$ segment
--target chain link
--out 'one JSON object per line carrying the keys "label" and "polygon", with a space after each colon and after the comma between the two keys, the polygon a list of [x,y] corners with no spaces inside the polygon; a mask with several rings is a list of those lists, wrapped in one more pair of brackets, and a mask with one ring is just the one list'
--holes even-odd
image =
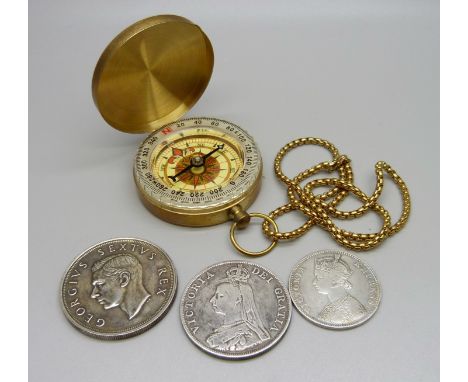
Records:
{"label": "chain link", "polygon": [[[408,220],[411,206],[409,191],[403,180],[390,165],[382,161],[375,164],[375,171],[377,178],[374,192],[369,196],[353,184],[353,174],[348,156],[341,155],[333,144],[320,138],[302,138],[293,141],[284,146],[277,155],[274,162],[275,175],[287,186],[288,203],[272,211],[269,215],[272,220],[292,211],[300,211],[307,216],[307,220],[302,226],[289,232],[279,232],[271,227],[269,221],[265,220],[262,226],[263,232],[273,241],[294,239],[303,235],[313,227],[317,225],[328,231],[340,245],[353,250],[368,250],[380,244],[387,238],[401,230]],[[317,145],[326,149],[332,154],[333,160],[329,162],[322,162],[300,173],[291,180],[282,172],[281,163],[286,154],[293,149],[304,145]],[[392,225],[389,212],[378,203],[384,185],[384,172],[388,174],[397,186],[401,194],[403,203],[401,216],[396,223]],[[382,226],[379,232],[367,234],[351,232],[340,228],[332,222],[332,218],[344,220],[356,219],[370,210],[375,212],[382,218]],[[337,206],[351,193],[362,202],[362,206],[352,211],[340,211]],[[303,181],[320,172],[333,172],[338,171],[338,178],[311,179],[302,189],[300,185]],[[319,194],[314,194],[313,189],[324,186],[332,187],[329,191]]]}

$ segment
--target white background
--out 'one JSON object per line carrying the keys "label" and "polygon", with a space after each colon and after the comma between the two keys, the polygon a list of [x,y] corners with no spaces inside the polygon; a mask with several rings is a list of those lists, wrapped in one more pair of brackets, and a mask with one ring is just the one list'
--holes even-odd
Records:
{"label": "white background", "polygon": [[[41,2],[30,4],[30,262],[29,291],[30,379],[35,381],[58,380],[74,381],[167,379],[172,380],[274,380],[292,378],[299,380],[345,381],[434,381],[439,379],[439,45],[438,3],[434,1],[377,1],[239,2],[230,5],[219,2],[161,2],[155,1]],[[213,262],[243,258],[233,251],[228,239],[229,224],[199,229],[172,226],[150,215],[138,200],[131,173],[132,161],[142,137],[117,132],[105,124],[92,102],[90,84],[95,63],[107,43],[126,26],[142,18],[161,13],[180,14],[199,24],[212,41],[215,55],[215,70],[206,92],[188,116],[211,116],[233,121],[249,131],[257,141],[265,161],[263,188],[251,211],[267,212],[286,202],[285,189],[274,177],[271,164],[279,148],[294,138],[312,136],[328,139],[351,158],[357,184],[370,194],[374,185],[373,165],[380,159],[389,162],[407,182],[414,206],[407,228],[377,249],[358,255],[376,271],[383,288],[383,303],[374,318],[360,328],[339,332],[317,328],[294,311],[290,328],[281,342],[266,354],[248,361],[228,362],[208,356],[189,343],[178,318],[178,303],[182,289],[192,276]],[[109,343],[88,338],[70,326],[60,310],[59,291],[60,278],[75,256],[96,242],[118,236],[135,236],[153,241],[167,251],[176,265],[180,282],[175,304],[165,319],[148,332],[132,339]],[[315,228],[302,239],[278,246],[270,255],[254,260],[272,270],[285,284],[293,264],[313,250],[338,247],[328,234]],[[302,150],[285,160],[290,176],[328,157],[321,150]],[[387,181],[382,201],[397,218],[400,199],[394,186]],[[258,225],[253,225],[241,241],[253,247],[265,244]],[[365,232],[378,227],[378,219],[366,218],[358,224],[344,226]],[[299,225],[301,217],[281,219],[283,231]]]}

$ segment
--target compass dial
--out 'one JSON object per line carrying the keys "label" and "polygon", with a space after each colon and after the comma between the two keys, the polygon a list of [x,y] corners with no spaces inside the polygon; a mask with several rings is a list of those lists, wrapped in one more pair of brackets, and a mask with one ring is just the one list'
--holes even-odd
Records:
{"label": "compass dial", "polygon": [[222,137],[220,132],[212,130],[209,136],[200,135],[196,128],[184,130],[184,137],[176,136],[174,140],[159,146],[153,151],[154,155],[151,160],[152,174],[162,180],[167,186],[182,191],[209,190],[228,185],[229,181],[236,177],[243,165],[243,154],[238,144],[230,138]]}
{"label": "compass dial", "polygon": [[259,189],[262,164],[260,155],[252,138],[243,130],[230,122],[209,118],[194,118],[175,122],[150,135],[141,145],[136,158],[134,170],[135,180],[143,200],[152,212],[166,220],[177,224],[190,225],[207,225],[216,224],[228,219],[230,208],[238,204],[244,209],[252,203]]}

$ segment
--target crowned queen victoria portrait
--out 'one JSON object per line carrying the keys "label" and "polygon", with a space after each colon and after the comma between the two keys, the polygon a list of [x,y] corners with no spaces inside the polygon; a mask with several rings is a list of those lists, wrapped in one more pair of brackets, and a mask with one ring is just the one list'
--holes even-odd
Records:
{"label": "crowned queen victoria portrait", "polygon": [[315,276],[313,283],[319,294],[326,295],[329,302],[319,313],[318,318],[324,321],[335,324],[347,324],[358,320],[365,316],[367,311],[364,305],[351,295],[352,285],[349,280],[350,277],[353,273],[349,264],[338,255],[328,255],[317,257],[315,261]]}
{"label": "crowned queen victoria portrait", "polygon": [[239,351],[247,349],[270,339],[270,335],[262,322],[257,309],[252,288],[248,282],[250,275],[247,269],[240,265],[229,269],[226,273],[227,277],[221,280],[217,286],[214,295],[211,297],[210,302],[216,314],[222,317],[223,324],[207,337],[206,341],[211,348],[220,350]]}

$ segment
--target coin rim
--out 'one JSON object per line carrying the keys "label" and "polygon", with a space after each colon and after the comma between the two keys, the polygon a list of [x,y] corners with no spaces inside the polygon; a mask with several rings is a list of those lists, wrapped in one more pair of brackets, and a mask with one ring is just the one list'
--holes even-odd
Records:
{"label": "coin rim", "polygon": [[[268,351],[281,340],[289,327],[292,313],[292,304],[288,289],[285,286],[279,279],[276,274],[272,272],[267,268],[262,265],[248,261],[238,260],[230,260],[228,261],[224,261],[213,264],[199,272],[188,282],[183,292],[181,297],[179,310],[181,322],[187,335],[194,344],[205,352],[209,354],[223,359],[232,360],[240,360],[255,357]],[[274,276],[285,292],[288,301],[289,313],[284,327],[282,331],[273,341],[263,348],[257,350],[246,354],[240,354],[230,355],[211,349],[204,345],[197,339],[192,334],[188,327],[186,325],[184,319],[183,309],[185,298],[189,288],[194,281],[212,268],[230,264],[244,264],[259,267],[268,272],[273,276]]]}
{"label": "coin rim", "polygon": [[[161,320],[168,312],[175,299],[178,283],[176,269],[172,260],[166,252],[159,246],[147,240],[133,237],[123,237],[105,240],[90,247],[84,251],[74,259],[66,270],[61,280],[59,293],[60,297],[60,304],[63,312],[70,324],[84,334],[94,338],[105,340],[116,340],[129,338],[140,334],[151,328]],[[128,240],[144,242],[160,250],[162,254],[164,254],[172,267],[174,276],[174,287],[172,293],[169,297],[167,304],[159,309],[159,314],[156,314],[150,321],[146,321],[135,329],[122,331],[121,333],[100,333],[81,326],[70,314],[67,309],[64,299],[64,282],[70,270],[76,263],[98,247],[108,243],[123,240]]]}
{"label": "coin rim", "polygon": [[[355,255],[341,250],[329,249],[315,251],[307,255],[297,262],[291,270],[288,282],[288,289],[292,303],[298,312],[309,321],[322,328],[340,330],[355,328],[363,324],[371,318],[372,318],[377,311],[380,305],[382,297],[382,289],[379,281],[373,269],[364,261]],[[291,291],[292,287],[292,276],[300,265],[314,257],[326,253],[340,254],[343,255],[348,256],[362,263],[372,275],[377,283],[379,292],[378,301],[373,311],[367,316],[351,324],[329,324],[310,316],[299,307],[295,300],[294,295]]]}

